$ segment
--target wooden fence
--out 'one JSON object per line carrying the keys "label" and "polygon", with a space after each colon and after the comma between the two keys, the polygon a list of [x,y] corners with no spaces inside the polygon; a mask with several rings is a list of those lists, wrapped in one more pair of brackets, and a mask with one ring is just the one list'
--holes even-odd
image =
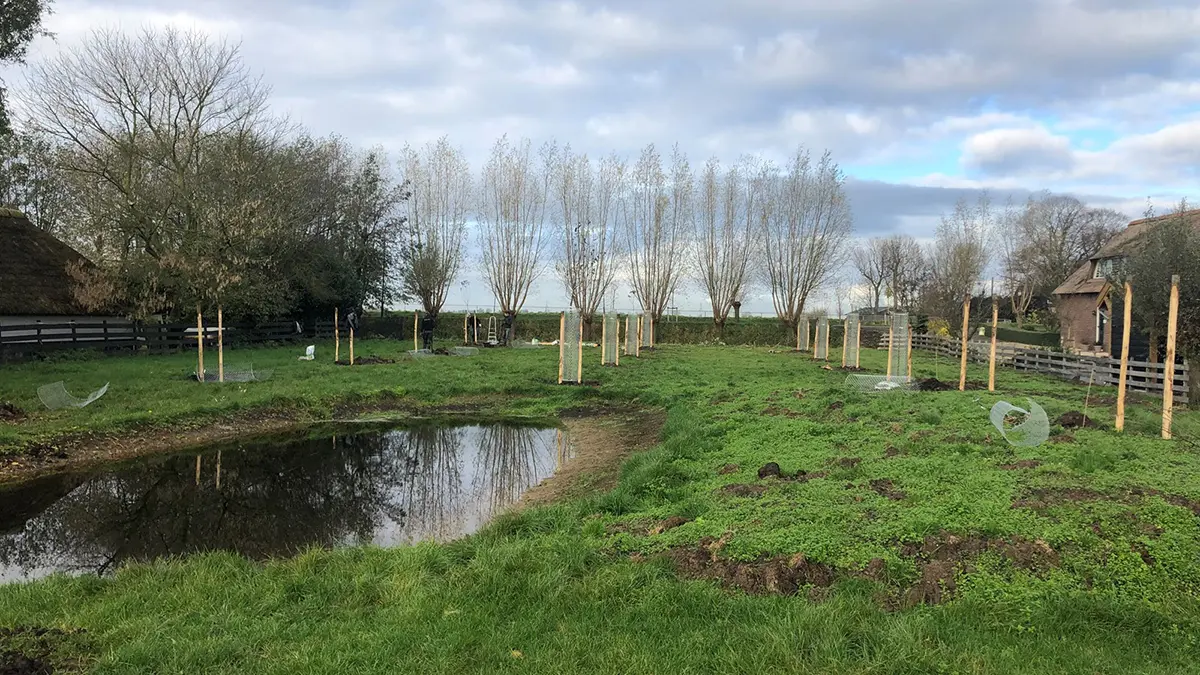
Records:
{"label": "wooden fence", "polygon": [[[996,344],[997,365],[1058,376],[1065,379],[1104,385],[1118,386],[1119,381],[1120,359],[1072,355],[1041,348]],[[1126,387],[1131,391],[1160,394],[1164,391],[1165,365],[1131,360],[1128,364]],[[961,341],[929,335],[912,335],[912,348],[932,352],[950,359],[961,359]],[[1184,361],[1176,364],[1173,387],[1177,403],[1186,403],[1189,391],[1188,380],[1189,364]],[[990,341],[968,341],[968,361],[987,363],[990,357]],[[879,349],[888,349],[889,335],[884,333],[877,344]]]}
{"label": "wooden fence", "polygon": [[[0,361],[21,360],[45,352],[70,349],[86,349],[116,352],[170,353],[194,347],[197,339],[196,324],[171,324],[82,319],[68,322],[0,325]],[[250,324],[232,324],[224,326],[226,344],[232,346],[329,338],[333,338],[333,320],[304,323],[284,320]],[[205,345],[215,345],[217,338],[216,321],[205,318]]]}

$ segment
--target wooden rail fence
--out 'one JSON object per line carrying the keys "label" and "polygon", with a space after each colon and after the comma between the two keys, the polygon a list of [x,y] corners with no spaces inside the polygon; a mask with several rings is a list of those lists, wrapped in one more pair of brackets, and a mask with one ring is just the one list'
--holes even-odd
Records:
{"label": "wooden rail fence", "polygon": [[[1088,382],[1090,377],[1093,384],[1118,386],[1120,363],[1119,359],[1075,355],[1051,351],[1049,349],[998,344],[996,350],[997,365],[1058,376],[1064,379]],[[1138,392],[1160,394],[1164,391],[1165,365],[1131,360],[1128,364],[1127,389]],[[961,358],[961,344],[956,340],[929,335],[912,335],[912,348],[932,352],[952,359]],[[1188,379],[1189,364],[1184,361],[1176,364],[1172,389],[1178,402],[1186,404],[1189,392]],[[990,341],[968,341],[968,361],[987,363],[989,358]],[[880,337],[877,349],[888,349],[889,335],[885,333]]]}

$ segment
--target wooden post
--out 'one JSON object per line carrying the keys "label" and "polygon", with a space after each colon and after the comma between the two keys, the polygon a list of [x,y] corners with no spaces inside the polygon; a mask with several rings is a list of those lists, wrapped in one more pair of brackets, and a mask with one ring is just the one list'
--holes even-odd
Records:
{"label": "wooden post", "polygon": [[464,323],[463,327],[464,333],[464,345],[469,345],[470,343],[468,340],[468,322],[469,314],[464,315]]}
{"label": "wooden post", "polygon": [[843,369],[847,364],[846,358],[847,354],[846,352],[848,344],[848,327],[846,322],[844,319],[843,339],[842,362]]}
{"label": "wooden post", "polygon": [[197,316],[197,328],[198,350],[198,378],[200,382],[206,382],[204,367],[203,340],[204,342],[202,315],[198,309]]}
{"label": "wooden post", "polygon": [[563,384],[564,364],[565,330],[565,313],[560,313],[560,336],[559,340],[560,352],[560,357],[558,369],[558,384]]}
{"label": "wooden post", "polygon": [[222,452],[219,448],[218,453],[216,469],[216,475],[215,486],[219,491],[221,479],[221,470]]}
{"label": "wooden post", "polygon": [[224,382],[223,371],[223,310],[220,305],[218,308],[218,368],[219,382]]}
{"label": "wooden post", "polygon": [[895,339],[894,330],[894,318],[889,318],[889,330],[888,353],[887,361],[886,376],[890,378],[892,375],[892,361],[893,351],[895,347],[894,343]]}
{"label": "wooden post", "polygon": [[349,363],[351,366],[354,365],[354,329],[352,325],[349,329]]}
{"label": "wooden post", "polygon": [[995,391],[996,350],[997,346],[998,312],[998,301],[993,297],[992,310],[992,329],[989,364],[989,380],[988,391]]}
{"label": "wooden post", "polygon": [[906,347],[907,351],[907,356],[906,360],[907,366],[907,375],[910,379],[912,376],[912,338],[911,325],[907,332],[907,343]]}
{"label": "wooden post", "polygon": [[970,296],[964,299],[963,306],[963,312],[960,371],[959,391],[965,391],[966,377],[967,372],[969,315],[970,313]]}
{"label": "wooden post", "polygon": [[606,316],[602,316],[602,329],[601,352],[602,359],[601,360],[602,365],[605,365],[607,361],[607,323]]}
{"label": "wooden post", "polygon": [[621,335],[619,318],[618,314],[618,319],[615,323],[616,338],[615,343],[615,365],[619,366],[619,362],[622,349],[621,348]]}
{"label": "wooden post", "polygon": [[1172,436],[1171,430],[1173,411],[1173,392],[1175,369],[1176,342],[1179,296],[1179,275],[1172,275],[1168,321],[1166,353],[1164,361],[1164,369],[1165,375],[1163,384],[1164,388],[1162,428],[1162,437],[1169,440]]}
{"label": "wooden post", "polygon": [[197,486],[200,484],[201,466],[201,455],[198,454],[196,457],[195,468],[195,483]]}
{"label": "wooden post", "polygon": [[340,360],[340,343],[339,320],[339,310],[335,307],[334,327],[335,341],[335,363]]}
{"label": "wooden post", "polygon": [[1125,285],[1123,339],[1120,365],[1115,428],[1120,433],[1124,428],[1127,378],[1131,331],[1131,319],[1132,287],[1128,280]]}
{"label": "wooden post", "polygon": [[637,323],[636,353],[640,356],[640,350],[642,343],[644,324],[644,315],[639,315]]}
{"label": "wooden post", "polygon": [[420,349],[418,341],[418,327],[419,323],[418,316],[418,312],[414,310],[414,321],[413,336],[414,352]]}
{"label": "wooden post", "polygon": [[797,318],[796,333],[796,351],[801,351],[801,341],[800,337],[801,327],[801,321]]}
{"label": "wooden post", "polygon": [[856,328],[856,360],[854,365],[856,368],[860,367],[861,345],[861,317]]}
{"label": "wooden post", "polygon": [[577,361],[577,373],[576,384],[582,384],[582,372],[583,356],[582,354],[583,328],[582,316],[579,323],[578,336],[577,334],[579,355]]}

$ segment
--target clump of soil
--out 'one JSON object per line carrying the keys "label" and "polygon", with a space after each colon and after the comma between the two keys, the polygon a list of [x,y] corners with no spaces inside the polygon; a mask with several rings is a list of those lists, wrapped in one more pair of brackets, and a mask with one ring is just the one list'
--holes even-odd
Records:
{"label": "clump of soil", "polygon": [[0,628],[0,675],[51,675],[56,671],[55,661],[73,672],[78,665],[73,657],[66,663],[58,654],[63,642],[76,642],[79,636],[86,632],[81,629],[66,631],[60,629],[18,626],[11,628]]}
{"label": "clump of soil", "polygon": [[873,491],[882,496],[891,500],[898,501],[906,499],[907,495],[904,491],[897,489],[891,479],[883,478],[881,479],[874,479],[870,481],[870,486]]}
{"label": "clump of soil", "polygon": [[839,369],[843,371],[860,372],[867,370],[861,367],[852,366],[846,365],[848,366],[843,366]]}
{"label": "clump of soil", "polygon": [[1054,443],[1072,443],[1075,441],[1075,437],[1071,434],[1067,433],[1062,433],[1051,437],[1049,440]]}
{"label": "clump of soil", "polygon": [[26,416],[25,411],[13,404],[8,402],[0,402],[0,421],[13,422],[17,422],[23,420]]}
{"label": "clump of soil", "polygon": [[1036,488],[1030,491],[1024,498],[1013,501],[1011,508],[1028,508],[1035,511],[1040,511],[1050,507],[1072,502],[1093,501],[1108,499],[1108,495],[1097,491],[1085,488],[1075,488],[1056,487],[1052,488]]}
{"label": "clump of soil", "polygon": [[942,382],[936,378],[918,379],[917,386],[918,391],[947,391],[956,388],[947,383]]}
{"label": "clump of soil", "polygon": [[[364,357],[357,357],[354,362],[353,366],[368,365],[374,365],[393,364],[397,362],[393,359],[375,356],[368,356]],[[350,365],[348,360],[337,360],[334,365],[345,366]]]}
{"label": "clump of soil", "polygon": [[712,549],[711,538],[706,536],[697,547],[671,550],[667,555],[674,564],[679,575],[690,578],[715,580],[730,588],[736,588],[753,595],[795,595],[802,586],[830,587],[837,578],[836,569],[826,564],[807,560],[802,553],[790,557],[778,556],[747,562],[730,560],[718,557]]}
{"label": "clump of soil", "polygon": [[721,467],[718,471],[718,475],[726,475],[738,472],[740,470],[740,466],[736,464],[731,463],[727,463]]}
{"label": "clump of soil", "polygon": [[841,468],[850,469],[855,467],[862,462],[862,458],[858,457],[843,457],[831,460],[832,464]]}
{"label": "clump of soil", "polygon": [[1033,459],[1028,459],[1026,460],[1021,460],[1011,463],[1001,465],[998,467],[1005,470],[1032,469],[1037,467],[1042,464],[1041,460]]}
{"label": "clump of soil", "polygon": [[840,401],[834,401],[828,405],[827,409],[831,411],[844,409],[844,402]]}
{"label": "clump of soil", "polygon": [[774,462],[769,462],[759,469],[757,474],[759,479],[771,477],[778,478],[782,476],[780,466]]}
{"label": "clump of soil", "polygon": [[1082,428],[1093,428],[1098,429],[1103,428],[1102,425],[1091,418],[1078,411],[1070,411],[1057,418],[1056,423],[1065,429]]}
{"label": "clump of soil", "polygon": [[890,458],[898,456],[903,453],[898,449],[893,446],[888,446],[884,454],[885,458]]}
{"label": "clump of soil", "polygon": [[690,522],[690,519],[680,516],[673,516],[660,522],[660,523],[649,530],[649,535],[657,535],[669,530]]}
{"label": "clump of soil", "polygon": [[736,484],[731,484],[722,487],[718,490],[724,495],[738,497],[757,497],[762,495],[768,488],[764,485]]}

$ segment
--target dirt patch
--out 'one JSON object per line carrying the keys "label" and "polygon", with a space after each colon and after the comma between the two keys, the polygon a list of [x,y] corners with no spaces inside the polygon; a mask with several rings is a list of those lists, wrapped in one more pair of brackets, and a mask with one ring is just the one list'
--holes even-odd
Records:
{"label": "dirt patch", "polygon": [[25,411],[11,403],[7,402],[0,402],[0,422],[10,422],[14,423],[19,422],[25,419],[26,415]]}
{"label": "dirt patch", "polygon": [[1043,461],[1035,459],[1028,459],[1024,460],[1021,460],[1011,463],[999,465],[999,468],[1005,470],[1033,469],[1041,465]]}
{"label": "dirt patch", "polygon": [[764,485],[738,484],[730,484],[719,488],[718,492],[726,496],[741,497],[756,497],[760,496],[767,491],[768,487]]}
{"label": "dirt patch", "polygon": [[893,446],[888,446],[886,449],[884,454],[885,458],[892,458],[903,454],[901,451]]}
{"label": "dirt patch", "polygon": [[[376,365],[393,364],[397,362],[393,359],[375,356],[357,357],[352,365],[355,366]],[[351,366],[348,360],[335,361],[335,365],[342,366]]]}
{"label": "dirt patch", "polygon": [[870,486],[873,491],[882,496],[891,500],[898,501],[906,499],[907,495],[904,491],[897,489],[891,479],[883,478],[881,479],[874,479],[870,481]]}
{"label": "dirt patch", "polygon": [[717,471],[718,475],[727,475],[731,474],[736,473],[740,470],[740,466],[732,463],[728,463],[724,465]]}
{"label": "dirt patch", "polygon": [[673,516],[660,522],[649,530],[649,535],[657,535],[669,530],[690,522],[690,519],[680,516]]}
{"label": "dirt patch", "polygon": [[717,580],[725,587],[739,589],[751,595],[794,595],[804,586],[826,588],[832,585],[838,576],[834,568],[823,563],[809,561],[801,553],[790,557],[778,556],[747,562],[730,560],[718,557],[709,543],[702,539],[699,547],[681,549],[675,549],[665,554],[674,564],[678,574],[687,578]]}
{"label": "dirt patch", "polygon": [[1066,429],[1086,428],[1103,429],[1102,425],[1091,418],[1078,411],[1069,411],[1060,416],[1055,423]]}
{"label": "dirt patch", "polygon": [[862,372],[867,370],[861,367],[852,366],[843,366],[837,369],[839,370],[853,372]]}
{"label": "dirt patch", "polygon": [[901,555],[916,559],[920,577],[917,583],[901,595],[900,607],[909,607],[921,604],[939,604],[955,595],[957,574],[971,572],[971,561],[984,552],[996,553],[1009,560],[1015,567],[1035,572],[1043,572],[1060,564],[1059,554],[1043,540],[1030,541],[1019,537],[1005,538],[963,537],[944,532],[936,536],[927,536],[921,544],[904,544]]}
{"label": "dirt patch", "polygon": [[840,457],[842,458],[831,459],[830,463],[835,466],[846,469],[851,469],[859,465],[862,461],[862,457]]}
{"label": "dirt patch", "polygon": [[1148,566],[1155,566],[1156,561],[1149,552],[1145,545],[1140,542],[1133,542],[1131,545],[1131,550],[1139,554],[1144,563]]}
{"label": "dirt patch", "polygon": [[1097,501],[1111,498],[1107,495],[1097,491],[1085,488],[1076,488],[1056,487],[1054,488],[1036,488],[1029,491],[1026,495],[1012,503],[1011,508],[1026,508],[1036,511],[1041,511],[1053,506],[1076,502]]}
{"label": "dirt patch", "polygon": [[812,480],[826,477],[828,473],[823,471],[811,472],[811,473],[804,470],[799,470],[790,480],[802,483]]}
{"label": "dirt patch", "polygon": [[616,486],[621,463],[633,452],[646,449],[657,443],[666,415],[658,411],[630,411],[626,413],[605,416],[564,418],[563,422],[574,456],[564,461],[554,474],[523,494],[516,508],[558,501],[584,491],[606,491]]}
{"label": "dirt patch", "polygon": [[956,388],[955,386],[942,382],[936,378],[928,378],[924,379],[919,379],[917,383],[917,390],[922,391],[948,391]]}
{"label": "dirt patch", "polygon": [[1072,443],[1075,441],[1075,437],[1069,433],[1062,433],[1051,437],[1049,440],[1054,443]]}
{"label": "dirt patch", "polygon": [[0,628],[0,675],[50,675],[56,672],[75,672],[81,669],[82,663],[74,652],[78,652],[86,633],[83,629],[65,631],[60,629],[22,626],[10,628]]}
{"label": "dirt patch", "polygon": [[764,479],[770,477],[780,478],[781,474],[781,470],[779,465],[773,461],[761,466],[757,473],[759,479]]}
{"label": "dirt patch", "polygon": [[833,401],[827,406],[827,410],[831,411],[840,410],[844,408],[844,402],[840,401]]}
{"label": "dirt patch", "polygon": [[780,407],[780,406],[772,405],[762,410],[761,415],[768,416],[779,416],[791,418],[797,418],[802,417],[801,413],[796,411]]}

